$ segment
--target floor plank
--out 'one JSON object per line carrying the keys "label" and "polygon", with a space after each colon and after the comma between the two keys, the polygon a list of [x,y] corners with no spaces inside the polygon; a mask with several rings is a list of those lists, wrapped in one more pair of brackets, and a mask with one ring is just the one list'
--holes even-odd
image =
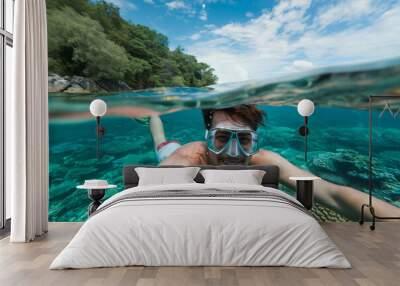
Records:
{"label": "floor plank", "polygon": [[49,223],[49,233],[31,243],[26,244],[12,243],[6,238],[0,240],[0,285],[4,286],[31,285],[64,285],[68,286],[77,285],[125,285],[148,286],[178,286],[182,285],[207,286],[225,285],[234,286],[298,285],[311,286],[317,285],[392,286],[399,285],[398,273],[400,273],[400,222],[379,222],[376,231],[370,231],[367,225],[361,226],[356,223],[323,223],[322,226],[332,239],[344,253],[352,264],[353,269],[315,269],[280,267],[128,267],[76,270],[62,270],[52,271],[48,270],[50,263],[80,228],[81,223]]}

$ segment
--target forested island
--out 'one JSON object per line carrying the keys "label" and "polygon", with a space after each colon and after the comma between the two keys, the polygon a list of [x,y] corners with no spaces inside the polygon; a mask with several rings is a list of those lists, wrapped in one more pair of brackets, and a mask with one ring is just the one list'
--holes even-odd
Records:
{"label": "forested island", "polygon": [[158,87],[183,86],[202,87],[216,83],[217,79],[213,69],[205,63],[198,62],[194,56],[184,53],[183,49],[179,47],[170,51],[167,37],[145,26],[132,23],[122,18],[118,7],[105,1],[76,0],[47,0],[49,71],[49,92],[80,92],[84,90],[89,92],[153,88]]}

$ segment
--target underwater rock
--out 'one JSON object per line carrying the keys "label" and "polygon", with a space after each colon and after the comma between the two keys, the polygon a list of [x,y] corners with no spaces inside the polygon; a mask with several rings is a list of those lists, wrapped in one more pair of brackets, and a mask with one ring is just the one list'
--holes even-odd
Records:
{"label": "underwater rock", "polygon": [[[368,169],[368,156],[363,155],[356,151],[351,149],[337,149],[336,152],[329,152],[321,153],[313,157],[311,161],[308,164],[308,168],[314,173],[336,183],[355,186],[361,189],[366,189],[368,186],[369,167]],[[388,184],[399,184],[397,176],[400,176],[400,170],[388,167],[384,164],[375,159],[373,161],[373,173],[374,187],[383,189],[387,187]]]}

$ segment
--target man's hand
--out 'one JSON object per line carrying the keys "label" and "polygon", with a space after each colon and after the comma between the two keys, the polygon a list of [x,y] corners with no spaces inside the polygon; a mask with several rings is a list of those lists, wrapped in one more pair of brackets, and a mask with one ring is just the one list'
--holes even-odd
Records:
{"label": "man's hand", "polygon": [[160,163],[160,165],[179,165],[188,166],[199,165],[203,165],[207,164],[207,149],[205,143],[200,141],[196,142],[192,142],[184,145],[171,154],[171,155]]}

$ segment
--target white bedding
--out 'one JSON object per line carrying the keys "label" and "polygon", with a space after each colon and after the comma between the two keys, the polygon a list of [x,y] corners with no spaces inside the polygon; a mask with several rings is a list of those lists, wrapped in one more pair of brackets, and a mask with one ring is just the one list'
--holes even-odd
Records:
{"label": "white bedding", "polygon": [[104,267],[135,265],[156,266],[203,266],[207,265],[222,266],[281,266],[351,268],[350,264],[341,252],[330,239],[314,218],[295,207],[277,201],[254,198],[208,197],[157,198],[133,200],[123,200],[114,204],[119,199],[130,194],[147,191],[189,190],[206,191],[210,189],[221,191],[259,190],[278,195],[297,203],[292,197],[278,190],[261,186],[229,184],[194,184],[186,184],[155,186],[145,186],[128,189],[110,198],[100,206],[101,211],[88,219],[68,245],[51,264],[50,269]]}

